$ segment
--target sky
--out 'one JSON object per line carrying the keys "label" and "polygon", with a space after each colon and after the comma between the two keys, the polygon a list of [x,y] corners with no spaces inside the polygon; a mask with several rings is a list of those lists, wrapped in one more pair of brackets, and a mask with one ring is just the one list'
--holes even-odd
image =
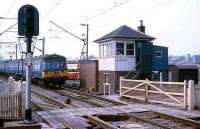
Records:
{"label": "sky", "polygon": [[[89,55],[93,55],[98,56],[98,44],[94,43],[93,41],[125,24],[135,30],[139,24],[139,20],[143,20],[146,27],[146,34],[156,37],[154,44],[168,47],[170,55],[200,54],[200,47],[199,43],[200,31],[200,15],[200,0],[1,0],[0,11],[0,17],[11,18],[17,18],[18,11],[20,7],[26,4],[32,4],[38,9],[40,16],[40,34],[37,38],[39,39],[45,36],[45,53],[50,54],[55,53],[63,55],[68,58],[79,58],[82,48],[83,42],[73,37],[52,24],[48,21],[52,21],[81,38],[85,37],[82,35],[86,33],[86,27],[79,25],[82,23],[89,24]],[[0,35],[0,42],[18,42],[17,26],[15,26],[10,30],[15,32],[6,32]],[[8,52],[12,52],[16,49],[14,45],[0,45],[0,54],[5,58],[10,58]],[[14,19],[0,19],[0,33],[7,29],[9,27],[18,21]],[[41,40],[37,40],[36,44],[37,48],[41,48]],[[34,55],[41,55],[40,51],[34,49]],[[24,46],[25,44],[21,40],[20,42]]]}

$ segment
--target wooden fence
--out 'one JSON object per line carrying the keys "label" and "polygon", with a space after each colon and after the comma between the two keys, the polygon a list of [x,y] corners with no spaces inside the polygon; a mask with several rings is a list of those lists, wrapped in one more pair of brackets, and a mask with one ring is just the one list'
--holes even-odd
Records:
{"label": "wooden fence", "polygon": [[0,85],[0,118],[20,118],[22,113],[21,112],[21,106],[22,108],[21,99],[22,95],[21,88],[21,82],[16,82],[13,78],[9,78],[9,79],[8,83],[1,82]]}
{"label": "wooden fence", "polygon": [[191,110],[196,109],[200,109],[200,86],[199,85],[195,85],[194,82],[195,81],[190,80],[188,83],[188,109]]}
{"label": "wooden fence", "polygon": [[140,80],[124,79],[122,76],[120,79],[120,95],[121,97],[125,97],[137,99],[147,102],[158,103],[176,106],[180,106],[186,108],[187,108],[188,104],[187,103],[188,99],[187,101],[187,83],[186,81],[182,82],[167,82],[151,81],[147,80],[149,79],[144,80]]}
{"label": "wooden fence", "polygon": [[200,109],[200,86],[195,86],[194,89],[194,101],[195,99],[194,104],[194,108]]}

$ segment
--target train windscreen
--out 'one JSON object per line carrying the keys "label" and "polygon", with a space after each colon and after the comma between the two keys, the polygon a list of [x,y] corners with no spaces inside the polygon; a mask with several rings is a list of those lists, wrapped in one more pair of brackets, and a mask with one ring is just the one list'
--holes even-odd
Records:
{"label": "train windscreen", "polygon": [[65,61],[63,60],[50,60],[43,62],[43,70],[58,70],[66,68],[65,67]]}

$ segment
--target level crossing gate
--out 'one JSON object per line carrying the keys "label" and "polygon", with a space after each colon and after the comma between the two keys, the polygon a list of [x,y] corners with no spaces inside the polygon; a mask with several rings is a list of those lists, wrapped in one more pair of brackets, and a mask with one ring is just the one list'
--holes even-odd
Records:
{"label": "level crossing gate", "polygon": [[152,103],[157,103],[170,105],[183,107],[183,108],[187,109],[188,104],[187,103],[187,81],[181,82],[167,82],[151,81],[147,79],[145,80],[140,80],[126,79],[122,77],[120,77],[120,96],[122,97],[126,97],[144,101],[147,103],[149,102]]}

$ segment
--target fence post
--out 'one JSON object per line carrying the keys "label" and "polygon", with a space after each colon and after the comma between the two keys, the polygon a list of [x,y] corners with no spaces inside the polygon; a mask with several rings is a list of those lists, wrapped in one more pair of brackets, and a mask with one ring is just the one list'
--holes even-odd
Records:
{"label": "fence post", "polygon": [[145,86],[145,101],[147,104],[148,100],[148,84],[149,80],[147,78],[145,81],[146,85]]}
{"label": "fence post", "polygon": [[121,89],[122,85],[122,79],[123,79],[125,78],[121,76],[120,79],[119,92],[120,97],[122,96],[121,92],[122,93]]}
{"label": "fence post", "polygon": [[195,99],[194,94],[194,81],[193,80],[189,80],[188,85],[188,110],[190,110],[190,111],[194,109],[195,103],[194,105],[195,100],[193,99]]}
{"label": "fence post", "polygon": [[111,87],[110,89],[111,85],[109,84],[107,84],[108,88],[108,95],[111,95]]}
{"label": "fence post", "polygon": [[13,84],[13,77],[11,75],[8,79],[8,84],[11,85]]}
{"label": "fence post", "polygon": [[106,85],[107,84],[103,83],[103,94],[106,95]]}

